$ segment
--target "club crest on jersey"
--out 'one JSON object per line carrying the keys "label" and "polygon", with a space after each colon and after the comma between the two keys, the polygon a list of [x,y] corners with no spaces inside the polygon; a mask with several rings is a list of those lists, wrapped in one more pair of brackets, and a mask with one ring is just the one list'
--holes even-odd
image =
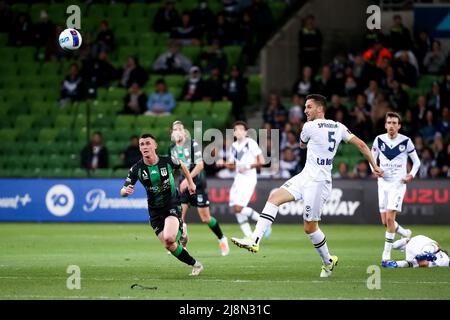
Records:
{"label": "club crest on jersey", "polygon": [[381,146],[380,145],[380,149],[383,153],[385,150],[385,145],[383,142]]}
{"label": "club crest on jersey", "polygon": [[165,168],[161,168],[160,171],[162,177],[167,176],[167,169]]}
{"label": "club crest on jersey", "polygon": [[400,145],[399,148],[400,153],[401,152],[405,151],[406,148],[405,145]]}
{"label": "club crest on jersey", "polygon": [[146,171],[143,171],[142,174],[142,179],[144,180],[148,180],[149,179],[148,175]]}

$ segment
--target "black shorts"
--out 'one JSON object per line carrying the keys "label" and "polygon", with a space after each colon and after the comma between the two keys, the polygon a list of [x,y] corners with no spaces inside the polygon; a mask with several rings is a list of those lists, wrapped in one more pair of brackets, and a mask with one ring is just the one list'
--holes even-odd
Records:
{"label": "black shorts", "polygon": [[189,204],[194,207],[202,208],[205,207],[209,207],[209,203],[208,194],[207,190],[203,189],[198,189],[195,194],[191,195],[187,189],[183,194],[182,192],[180,199],[182,204]]}
{"label": "black shorts", "polygon": [[173,216],[179,219],[179,229],[182,234],[183,223],[181,217],[181,206],[177,205],[174,205],[169,207],[161,209],[151,209],[151,211],[150,224],[154,231],[157,236],[158,236],[161,231],[163,231],[165,223],[165,219],[170,216]]}

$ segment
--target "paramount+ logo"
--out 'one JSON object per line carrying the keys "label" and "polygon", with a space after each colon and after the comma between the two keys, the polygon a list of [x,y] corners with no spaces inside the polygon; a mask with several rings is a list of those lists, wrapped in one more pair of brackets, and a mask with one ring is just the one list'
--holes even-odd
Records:
{"label": "paramount+ logo", "polygon": [[404,204],[444,204],[449,203],[449,190],[444,188],[412,188],[406,191],[404,199]]}

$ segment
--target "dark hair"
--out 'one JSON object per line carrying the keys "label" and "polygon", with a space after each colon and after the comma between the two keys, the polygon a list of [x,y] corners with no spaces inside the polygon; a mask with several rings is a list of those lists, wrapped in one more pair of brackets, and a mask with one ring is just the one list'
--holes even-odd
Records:
{"label": "dark hair", "polygon": [[401,118],[400,114],[397,114],[399,113],[389,111],[388,113],[387,111],[385,118],[385,122],[387,119],[388,118],[397,118],[400,125],[401,123]]}
{"label": "dark hair", "polygon": [[234,121],[233,128],[234,128],[239,125],[240,125],[244,127],[247,132],[248,130],[248,126],[246,122],[240,120],[235,122]]}
{"label": "dark hair", "polygon": [[166,85],[166,83],[164,79],[162,78],[160,78],[155,81],[155,85],[163,84]]}
{"label": "dark hair", "polygon": [[311,94],[306,96],[305,101],[310,99],[315,101],[316,104],[323,107],[324,111],[325,111],[327,102],[326,97],[322,95],[318,94]]}
{"label": "dark hair", "polygon": [[140,139],[151,138],[156,141],[156,139],[152,134],[148,133],[145,133],[141,135],[140,138]]}

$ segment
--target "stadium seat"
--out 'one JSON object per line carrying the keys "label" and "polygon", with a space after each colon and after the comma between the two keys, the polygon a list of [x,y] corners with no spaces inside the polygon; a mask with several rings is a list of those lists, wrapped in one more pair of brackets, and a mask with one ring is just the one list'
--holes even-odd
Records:
{"label": "stadium seat", "polygon": [[39,131],[38,140],[38,142],[42,143],[46,143],[53,142],[55,141],[59,131],[58,129],[44,128]]}
{"label": "stadium seat", "polygon": [[197,61],[202,49],[200,47],[194,46],[185,46],[181,48],[180,52],[191,60],[194,65]]}
{"label": "stadium seat", "polygon": [[152,116],[138,116],[135,123],[135,128],[141,130],[141,131],[150,130],[154,126],[157,121],[156,117]]}
{"label": "stadium seat", "polygon": [[242,49],[241,47],[236,45],[231,45],[233,46],[225,46],[223,49],[227,57],[228,64],[230,67],[234,65],[238,65],[241,55]]}
{"label": "stadium seat", "polygon": [[130,129],[134,126],[136,118],[135,116],[129,115],[118,115],[115,121],[114,128],[119,129]]}
{"label": "stadium seat", "polygon": [[117,169],[112,172],[112,177],[117,178],[125,179],[127,177],[129,170],[130,169]]}
{"label": "stadium seat", "polygon": [[37,118],[33,115],[18,115],[16,119],[15,126],[17,128],[23,129],[27,129],[32,127],[33,123],[36,119]]}

